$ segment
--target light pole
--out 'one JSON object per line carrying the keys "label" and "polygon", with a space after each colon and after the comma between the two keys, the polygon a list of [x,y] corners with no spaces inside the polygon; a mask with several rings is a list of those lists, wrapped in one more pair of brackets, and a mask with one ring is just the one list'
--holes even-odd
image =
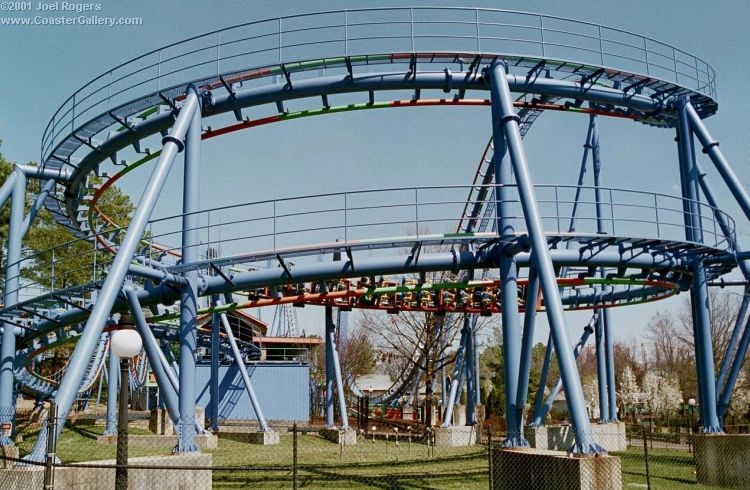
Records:
{"label": "light pole", "polygon": [[690,426],[690,433],[692,433],[693,421],[693,414],[695,409],[696,401],[693,397],[688,400],[689,409],[690,421],[689,420]]}
{"label": "light pole", "polygon": [[125,328],[115,332],[112,337],[111,344],[112,353],[120,358],[120,369],[121,373],[120,381],[117,444],[116,463],[116,475],[115,486],[116,490],[127,490],[128,482],[127,464],[128,460],[128,385],[129,363],[130,359],[139,353],[142,347],[142,340],[138,332],[130,328]]}

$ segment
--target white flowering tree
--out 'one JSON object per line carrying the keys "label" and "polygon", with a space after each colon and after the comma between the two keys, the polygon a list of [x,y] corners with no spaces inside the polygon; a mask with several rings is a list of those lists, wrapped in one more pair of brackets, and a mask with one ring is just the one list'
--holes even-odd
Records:
{"label": "white flowering tree", "polygon": [[591,410],[591,417],[595,419],[599,417],[600,410],[599,406],[598,385],[595,377],[589,377],[584,381],[583,386],[584,398]]}
{"label": "white flowering tree", "polygon": [[641,393],[641,389],[638,384],[636,377],[630,366],[626,364],[621,374],[619,397],[624,406],[623,412],[627,413],[627,407],[636,407],[639,401],[639,394]]}
{"label": "white flowering tree", "polygon": [[643,382],[643,389],[645,396],[645,402],[652,416],[667,416],[674,413],[679,410],[683,400],[682,393],[680,389],[678,381],[673,377],[669,377],[658,374],[653,371],[648,371],[644,377]]}
{"label": "white flowering tree", "polygon": [[738,377],[728,410],[729,414],[733,417],[742,417],[746,415],[750,412],[750,386],[744,372]]}

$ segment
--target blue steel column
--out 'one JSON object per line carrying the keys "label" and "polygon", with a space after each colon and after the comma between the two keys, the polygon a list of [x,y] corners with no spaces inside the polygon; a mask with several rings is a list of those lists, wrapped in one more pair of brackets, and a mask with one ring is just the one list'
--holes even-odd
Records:
{"label": "blue steel column", "polygon": [[718,415],[720,421],[723,418],[729,406],[736,381],[739,376],[746,354],[750,345],[750,317],[748,319],[738,345],[737,352],[731,366],[725,387],[721,393],[718,404]]}
{"label": "blue steel column", "polygon": [[[20,267],[23,232],[24,208],[25,203],[26,181],[25,175],[21,170],[16,168],[12,173],[15,174],[12,191],[9,229],[7,241],[4,291],[3,298],[4,307],[15,305],[18,301],[18,293],[20,282]],[[2,358],[0,362],[0,424],[9,422],[12,432],[15,428],[15,386],[14,367],[16,348],[15,326],[10,323],[3,323],[2,344],[0,348],[0,354]],[[0,445],[7,446],[13,446],[13,441],[6,434],[0,434]]]}
{"label": "blue steel column", "polygon": [[529,425],[531,427],[540,427],[544,425],[544,422],[542,412],[545,390],[550,366],[553,347],[552,345],[551,333],[548,337],[539,385],[538,389],[536,393],[533,411],[533,418]]}
{"label": "blue steel column", "polygon": [[262,432],[269,432],[270,430],[256,395],[240,351],[233,334],[226,313],[220,313],[220,319],[231,348],[234,358],[239,370],[254,411],[258,420]]}
{"label": "blue steel column", "polygon": [[[109,348],[109,356],[107,370],[107,379],[108,383],[107,390],[107,398],[106,417],[104,435],[117,435],[117,419],[118,387],[120,371],[119,368],[119,358],[113,353],[111,348]],[[110,345],[111,343],[111,333],[110,335]]]}
{"label": "blue steel column", "polygon": [[[335,339],[336,334],[332,307],[325,305],[326,339],[326,426],[331,428],[335,426],[333,414],[333,383],[335,380],[339,406],[341,428],[348,431],[348,417],[342,376]],[[331,423],[329,424],[329,413]]]}
{"label": "blue steel column", "polygon": [[[536,415],[535,413],[535,419],[532,425],[538,427],[543,425],[543,421],[561,390],[563,386],[563,382],[562,379],[558,379],[553,387],[552,387],[544,405]],[[594,326],[597,320],[595,319],[585,327],[580,339],[573,351],[574,358],[577,359],[582,349],[590,336],[594,331]]]}
{"label": "blue steel column", "polygon": [[715,386],[715,376],[710,325],[710,307],[706,271],[702,261],[698,261],[694,266],[693,271],[694,275],[693,296],[695,303],[694,313],[695,317],[696,346],[700,344],[704,348],[697,350],[697,354],[701,359],[698,377],[704,405],[699,406],[703,423],[702,432],[707,433],[718,433],[723,432],[717,413],[717,408]]}
{"label": "blue steel column", "polygon": [[[598,391],[600,412],[599,423],[608,423],[610,414],[609,403],[609,391],[607,373],[606,340],[606,335],[603,315],[600,315],[595,327],[595,343]],[[597,119],[595,115],[590,115],[590,122],[591,132],[593,170],[597,227],[597,233],[606,234],[604,223],[603,200],[600,185],[601,161]],[[604,276],[604,270],[600,268],[599,275]],[[597,290],[601,292],[602,288],[598,286]]]}
{"label": "blue steel column", "polygon": [[464,324],[462,330],[458,349],[455,356],[453,374],[451,378],[450,394],[446,403],[445,410],[441,427],[450,427],[452,424],[452,419],[454,407],[459,396],[459,379],[464,369],[464,356],[466,340],[468,336],[468,332],[470,328],[470,320],[468,315],[464,315]]}
{"label": "blue steel column", "polygon": [[617,409],[617,401],[614,359],[613,342],[613,337],[611,329],[612,322],[609,309],[605,308],[602,313],[603,321],[605,344],[607,375],[608,392],[609,398],[609,422],[618,422]]}
{"label": "blue steel column", "polygon": [[477,402],[476,395],[476,384],[477,382],[475,370],[475,352],[474,331],[471,327],[471,322],[469,322],[468,336],[466,340],[465,353],[466,359],[464,363],[467,393],[466,416],[466,425],[476,425],[476,406]]}
{"label": "blue steel column", "polygon": [[690,126],[702,145],[704,153],[708,155],[733,195],[735,199],[747,218],[750,219],[750,197],[739,179],[719,148],[719,142],[714,140],[690,102],[685,102],[680,106],[681,116],[685,114]]}
{"label": "blue steel column", "polygon": [[[196,374],[196,360],[195,355],[197,338],[197,284],[199,279],[197,271],[185,271],[184,276],[188,281],[188,285],[183,287],[181,294],[180,310],[179,395],[179,410],[180,418],[176,428],[179,439],[174,452],[196,452],[200,450],[195,442]],[[201,119],[201,107],[195,110],[186,136],[185,145],[183,196],[182,241],[182,264],[190,264],[199,260],[199,215]],[[189,91],[199,97],[196,87],[190,86]]]}
{"label": "blue steel column", "polygon": [[335,335],[335,329],[332,318],[332,307],[326,306],[325,309],[325,401],[325,408],[326,428],[335,428],[334,411],[334,375],[333,352],[333,335]]}
{"label": "blue steel column", "polygon": [[[528,447],[528,443],[523,436],[523,432],[519,415],[523,408],[518,406],[517,396],[518,388],[518,369],[521,359],[521,331],[518,307],[518,270],[516,262],[513,257],[508,255],[500,248],[499,264],[500,266],[503,348],[504,380],[506,399],[505,408],[507,427],[507,436],[503,444],[507,447]],[[514,235],[512,203],[514,199],[513,192],[513,164],[506,139],[506,128],[504,124],[498,89],[493,70],[492,83],[492,123],[494,152],[496,189],[495,194],[496,217],[498,236],[507,240],[513,239]]]}
{"label": "blue steel column", "polygon": [[[111,266],[83,332],[79,338],[55,398],[58,408],[58,419],[57,432],[58,438],[62,429],[83,377],[114,303],[121,290],[130,262],[138,247],[155,204],[160,194],[174,159],[183,146],[182,140],[198,104],[198,98],[194,92],[190,92],[176,120],[171,133],[163,139],[164,146],[148,182]],[[33,461],[44,461],[47,429],[45,424],[41,430],[32,452],[27,458]]]}
{"label": "blue steel column", "polygon": [[[693,304],[693,317],[696,352],[701,416],[703,423],[703,433],[722,432],[717,413],[716,392],[716,376],[713,357],[713,346],[711,336],[710,306],[705,266],[702,261],[696,261],[693,268],[694,282],[691,297]],[[690,232],[688,238],[696,242],[703,243],[703,236],[698,201],[699,197],[698,192],[699,178],[694,159],[694,144],[689,113],[690,105],[685,97],[679,101],[677,136],[679,148],[680,172],[683,189],[688,193],[682,197],[689,199],[690,215]]]}
{"label": "blue steel column", "polygon": [[526,160],[516,114],[507,80],[504,63],[494,62],[490,69],[491,96],[493,111],[493,133],[495,127],[503,126],[519,192],[522,207],[531,243],[532,257],[538,273],[545,301],[545,305],[560,368],[561,376],[576,437],[572,452],[593,453],[605,451],[594,441],[592,430],[585,407],[585,403],[581,382],[578,374],[564,317],[561,298],[534,191]]}
{"label": "blue steel column", "polygon": [[[516,397],[519,409],[518,416],[522,429],[524,425],[523,411],[527,400],[532,357],[535,325],[537,305],[539,297],[539,281],[534,267],[530,267],[529,272],[524,318],[521,358],[519,366],[519,378],[518,389]],[[543,392],[543,386],[539,387]]]}
{"label": "blue steel column", "polygon": [[160,357],[159,353],[160,349],[151,329],[147,323],[140,306],[136,291],[129,285],[124,288],[127,301],[137,330],[141,336],[146,354],[155,377],[160,391],[160,395],[163,400],[169,415],[173,423],[179,420],[178,403],[178,395],[174,388],[170,382],[163,365],[160,361]]}
{"label": "blue steel column", "polygon": [[[211,340],[211,349],[210,386],[210,416],[211,430],[215,432],[219,430],[219,406],[220,400],[219,381],[220,343],[220,319],[219,314],[213,312],[212,317]],[[217,297],[213,297],[213,304],[216,305]]]}

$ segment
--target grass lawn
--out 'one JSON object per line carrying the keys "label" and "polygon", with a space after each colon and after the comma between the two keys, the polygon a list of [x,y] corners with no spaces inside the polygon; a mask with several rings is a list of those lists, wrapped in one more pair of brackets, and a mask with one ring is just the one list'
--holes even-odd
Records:
{"label": "grass lawn", "polygon": [[[466,489],[485,489],[488,485],[488,473],[486,445],[479,445],[468,448],[429,448],[423,444],[400,439],[398,447],[392,438],[387,442],[381,439],[360,441],[356,446],[342,447],[313,434],[299,434],[297,457],[298,464],[297,479],[299,488]],[[291,488],[293,451],[291,434],[282,432],[279,446],[260,446],[221,436],[218,448],[207,452],[212,454],[214,466],[232,468],[214,470],[212,475],[215,488]],[[715,488],[697,484],[691,455],[683,450],[654,449],[649,451],[651,487],[658,490],[691,488],[697,490]],[[96,439],[103,432],[103,426],[78,425],[66,428],[58,443],[58,454],[63,462],[97,461],[115,458],[115,445],[100,444]],[[646,488],[646,471],[642,448],[632,448],[625,452],[615,454],[621,458],[623,489]],[[171,447],[147,447],[131,445],[128,451],[131,457],[170,454]],[[22,456],[31,450],[39,429],[25,431],[23,441],[19,445]],[[143,429],[131,428],[130,434],[146,435],[151,433]]]}

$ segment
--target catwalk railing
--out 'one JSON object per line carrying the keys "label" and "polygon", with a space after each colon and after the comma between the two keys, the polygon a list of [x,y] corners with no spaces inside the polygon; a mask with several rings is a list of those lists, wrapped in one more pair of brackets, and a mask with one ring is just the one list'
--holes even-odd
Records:
{"label": "catwalk railing", "polygon": [[[302,63],[294,69],[329,69],[330,63],[343,69],[342,57],[396,53],[498,53],[511,59],[558,60],[565,63],[551,63],[544,67],[549,70],[569,71],[574,69],[609,66],[623,73],[637,74],[644,80],[662,80],[716,99],[715,72],[706,62],[675,47],[642,35],[606,26],[554,16],[505,10],[446,7],[395,7],[333,11],[288,16],[247,23],[211,32],[162,47],[122,63],[90,81],[66,99],[51,118],[43,133],[41,145],[41,162],[49,163],[51,156],[58,166],[70,161],[71,154],[82,145],[97,145],[90,138],[114,124],[125,130],[130,117],[140,113],[181,95],[187,81],[220,86],[227,84],[220,74],[239,74],[251,68],[275,67],[241,79],[246,83],[259,76],[286,74],[283,64],[327,59],[329,63]],[[352,60],[369,64],[401,62],[408,63],[410,58],[383,56],[382,59]],[[646,83],[641,83],[639,90],[650,91]],[[151,93],[156,97],[135,99]],[[457,59],[456,63],[472,62]]]}
{"label": "catwalk railing", "polygon": [[[404,247],[411,242],[444,243],[459,239],[492,240],[495,233],[473,234],[454,233],[471,186],[444,186],[394,188],[313,195],[284,199],[269,200],[219,207],[199,212],[200,253],[203,260],[198,264],[180,264],[183,214],[151,220],[140,250],[141,262],[150,263],[158,269],[175,272],[188,268],[211,269],[210,263],[237,256],[235,263],[257,263],[278,253],[292,255],[319,254],[322,248],[353,246],[375,249]],[[649,239],[673,242],[685,242],[684,199],[664,194],[613,188],[599,188],[599,200],[594,187],[583,187],[576,205],[576,186],[552,185],[537,185],[535,189],[545,232],[559,235],[604,236],[633,239]],[[74,288],[103,278],[112,259],[122,229],[115,229],[62,244],[42,252],[28,253],[22,259],[22,271],[45,270],[52,274],[22,281],[19,292],[23,299],[33,298],[51,289]],[[700,219],[703,230],[703,245],[732,253],[735,245],[735,224],[732,218],[722,211],[700,202]],[[512,185],[511,219],[517,234],[524,234],[526,228],[516,188]],[[727,223],[729,235],[724,234],[716,215]],[[571,223],[574,204],[577,208],[573,229]],[[597,207],[599,211],[601,229],[598,224]],[[79,250],[72,256],[68,250]]]}

